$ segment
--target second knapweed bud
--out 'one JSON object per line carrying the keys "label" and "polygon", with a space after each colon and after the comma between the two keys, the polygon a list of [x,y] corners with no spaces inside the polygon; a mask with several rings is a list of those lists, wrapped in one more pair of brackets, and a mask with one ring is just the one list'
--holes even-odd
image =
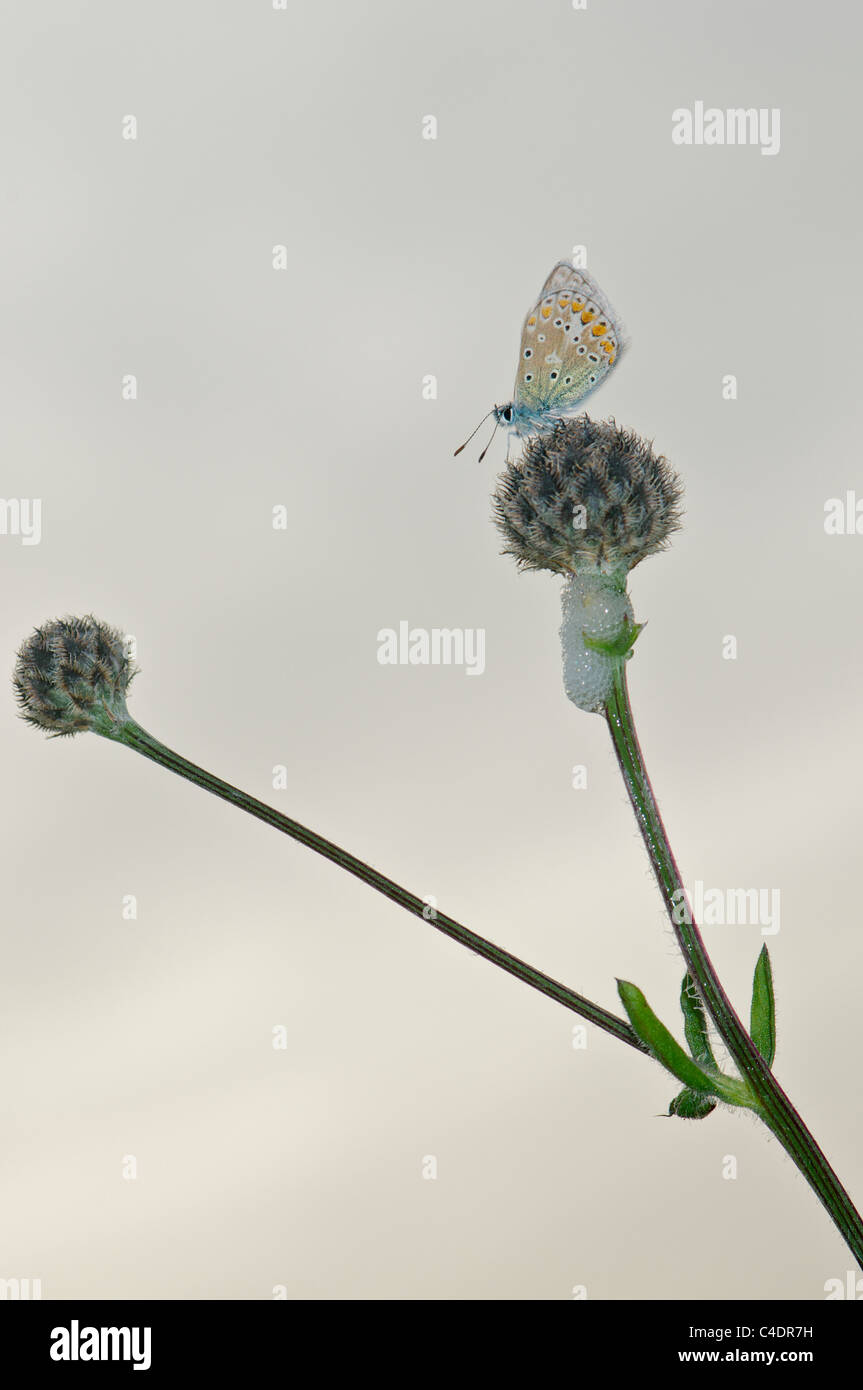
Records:
{"label": "second knapweed bud", "polygon": [[87,730],[115,739],[129,719],[125,695],[136,670],[127,652],[123,633],[90,616],[51,620],[33,632],[18,652],[13,682],[21,715],[27,722],[55,736],[68,736]]}

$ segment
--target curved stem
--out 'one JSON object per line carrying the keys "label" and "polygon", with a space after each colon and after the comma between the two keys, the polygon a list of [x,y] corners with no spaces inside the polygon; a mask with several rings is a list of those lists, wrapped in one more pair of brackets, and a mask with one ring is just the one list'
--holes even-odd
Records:
{"label": "curved stem", "polygon": [[298,841],[350,873],[446,935],[640,1052],[650,1055],[628,1022],[563,985],[442,913],[356,857],[313,831],[187,760],[151,736],[132,719],[107,736],[127,746]]}
{"label": "curved stem", "polygon": [[819,1197],[859,1263],[863,1266],[863,1220],[823,1153],[746,1030],[723,989],[699,931],[688,910],[681,912],[685,891],[652,790],[636,734],[628,692],[625,662],[621,662],[616,673],[614,691],[605,711],[619,764],[646,849],[684,959],[719,1033],[759,1104],[760,1115]]}

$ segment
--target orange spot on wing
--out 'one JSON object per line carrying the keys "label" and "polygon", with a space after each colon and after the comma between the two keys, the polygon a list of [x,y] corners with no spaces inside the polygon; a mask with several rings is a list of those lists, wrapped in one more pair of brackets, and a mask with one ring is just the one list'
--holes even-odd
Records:
{"label": "orange spot on wing", "polygon": [[543,307],[541,310],[541,314],[544,319],[550,317],[552,311],[550,307]]}
{"label": "orange spot on wing", "polygon": [[596,313],[592,310],[586,309],[581,314],[581,319],[584,324],[586,324],[596,317]]}

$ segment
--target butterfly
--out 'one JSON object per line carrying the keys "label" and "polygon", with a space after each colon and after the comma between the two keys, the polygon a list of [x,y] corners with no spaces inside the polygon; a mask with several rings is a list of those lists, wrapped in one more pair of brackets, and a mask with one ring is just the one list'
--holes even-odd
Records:
{"label": "butterfly", "polygon": [[502,424],[519,436],[550,432],[560,420],[576,412],[582,401],[604,381],[626,347],[622,326],[611,305],[589,273],[566,262],[559,262],[550,272],[535,304],[524,319],[513,400],[488,412],[495,417],[495,430]]}

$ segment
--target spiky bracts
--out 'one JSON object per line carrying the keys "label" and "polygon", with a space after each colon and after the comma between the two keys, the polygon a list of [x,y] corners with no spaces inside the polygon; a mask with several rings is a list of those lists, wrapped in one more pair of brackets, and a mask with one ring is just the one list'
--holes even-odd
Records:
{"label": "spiky bracts", "polygon": [[493,497],[494,519],[506,542],[503,552],[514,556],[521,567],[570,574],[588,567],[607,573],[629,570],[647,556],[665,548],[670,534],[680,526],[682,483],[664,457],[655,454],[650,443],[610,421],[596,422],[584,415],[558,423],[552,432],[530,440],[518,460],[509,464],[500,476]]}
{"label": "spiky bracts", "polygon": [[22,645],[18,653],[13,681],[21,716],[30,724],[43,729],[53,736],[69,736],[90,730],[112,738],[129,718],[124,697],[136,670],[127,653],[124,634],[91,616],[53,620],[38,628]]}

